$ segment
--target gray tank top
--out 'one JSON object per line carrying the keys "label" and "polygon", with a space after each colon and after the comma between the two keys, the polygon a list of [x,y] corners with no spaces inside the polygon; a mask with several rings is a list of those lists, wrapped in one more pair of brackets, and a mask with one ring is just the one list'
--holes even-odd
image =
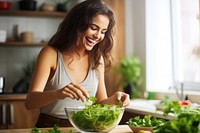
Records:
{"label": "gray tank top", "polygon": [[[67,85],[72,81],[68,74],[66,69],[65,68],[64,61],[61,53],[57,50],[57,55],[58,53],[57,60],[57,64],[55,73],[51,80],[47,82],[44,91],[54,90],[56,89],[60,89]],[[85,104],[80,100],[74,100],[70,98],[64,98],[66,99],[62,99],[56,100],[53,102],[47,105],[43,106],[40,110],[41,113],[45,113],[59,118],[67,118],[64,109],[66,107],[73,107],[82,106]],[[81,86],[88,91],[90,97],[91,96],[95,96],[97,91],[98,81],[97,71],[95,70],[89,69],[89,71],[86,78],[85,79],[80,85]]]}

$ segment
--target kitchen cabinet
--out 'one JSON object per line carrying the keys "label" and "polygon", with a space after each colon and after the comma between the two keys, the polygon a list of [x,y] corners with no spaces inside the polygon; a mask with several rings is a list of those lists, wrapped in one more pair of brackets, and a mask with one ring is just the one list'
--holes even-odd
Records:
{"label": "kitchen cabinet", "polygon": [[2,94],[4,95],[0,95],[0,129],[11,129],[28,128],[33,128],[35,124],[39,114],[39,110],[27,110],[25,107],[25,99],[26,95],[18,95],[12,94],[8,95],[6,94]]}

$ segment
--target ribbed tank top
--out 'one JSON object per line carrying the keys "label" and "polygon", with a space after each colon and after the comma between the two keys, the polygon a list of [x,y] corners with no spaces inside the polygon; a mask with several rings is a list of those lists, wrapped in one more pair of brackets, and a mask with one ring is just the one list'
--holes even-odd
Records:
{"label": "ribbed tank top", "polygon": [[[72,80],[69,76],[64,64],[64,61],[61,53],[57,50],[57,55],[58,53],[57,60],[57,64],[56,68],[55,73],[51,80],[47,82],[44,91],[60,89],[69,84]],[[41,113],[45,113],[59,118],[67,118],[64,109],[66,107],[73,107],[82,106],[85,104],[80,100],[74,100],[70,98],[66,98],[64,99],[60,99],[56,100],[49,104],[42,107],[40,110]],[[80,85],[81,86],[88,91],[90,97],[91,96],[95,96],[97,91],[98,81],[97,71],[95,70],[89,69],[89,71],[86,78],[85,79]]]}

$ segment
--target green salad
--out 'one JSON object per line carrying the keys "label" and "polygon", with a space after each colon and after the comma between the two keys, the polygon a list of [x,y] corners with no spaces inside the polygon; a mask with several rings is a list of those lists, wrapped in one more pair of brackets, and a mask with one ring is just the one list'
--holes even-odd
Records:
{"label": "green salad", "polygon": [[174,112],[176,116],[176,118],[172,120],[168,121],[160,128],[158,133],[200,133],[200,106],[194,107],[186,106],[188,107],[181,107],[177,104],[172,104],[176,102],[173,101],[171,105],[174,105],[172,106],[167,106],[167,107],[164,111],[166,114],[167,115],[172,112],[172,113]]}
{"label": "green salad", "polygon": [[118,120],[119,116],[123,113],[124,110],[121,110],[121,105],[117,106],[110,106],[106,104],[94,104],[96,101],[95,97],[90,97],[90,98],[86,100],[89,100],[93,102],[92,105],[85,105],[85,108],[82,110],[75,112],[75,114],[73,114],[72,119],[76,126],[80,128],[81,130],[86,131],[103,131],[108,129],[113,126],[113,125],[118,124]]}
{"label": "green salad", "polygon": [[159,119],[155,119],[157,118],[150,116],[152,115],[145,115],[144,118],[140,118],[140,116],[137,116],[133,118],[130,118],[128,122],[128,125],[138,127],[149,127],[153,128],[154,132],[156,132],[159,128],[165,124],[165,120]]}

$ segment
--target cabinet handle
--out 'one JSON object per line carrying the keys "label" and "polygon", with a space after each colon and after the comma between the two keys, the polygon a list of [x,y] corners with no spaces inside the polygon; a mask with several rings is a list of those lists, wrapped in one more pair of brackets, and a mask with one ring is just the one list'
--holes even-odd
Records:
{"label": "cabinet handle", "polygon": [[6,104],[2,104],[2,124],[5,125],[6,125]]}
{"label": "cabinet handle", "polygon": [[13,104],[8,105],[10,106],[10,124],[14,124],[14,109]]}

